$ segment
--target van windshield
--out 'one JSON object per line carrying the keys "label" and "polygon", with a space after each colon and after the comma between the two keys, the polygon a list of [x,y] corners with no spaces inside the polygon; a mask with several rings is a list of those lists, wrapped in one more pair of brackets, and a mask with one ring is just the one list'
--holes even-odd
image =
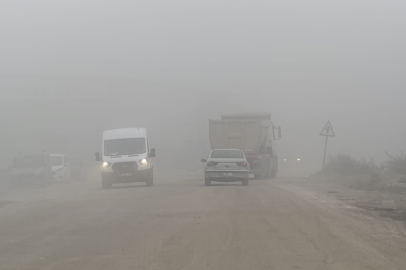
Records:
{"label": "van windshield", "polygon": [[51,166],[62,166],[64,164],[63,157],[57,156],[51,156],[50,159]]}
{"label": "van windshield", "polygon": [[129,155],[133,155],[142,154],[146,152],[146,149],[145,138],[127,138],[123,139],[119,139],[109,140],[104,141],[104,155],[106,156]]}
{"label": "van windshield", "polygon": [[26,156],[24,157],[18,157],[14,159],[13,163],[13,167],[16,168],[28,168],[41,167],[45,165],[43,156]]}

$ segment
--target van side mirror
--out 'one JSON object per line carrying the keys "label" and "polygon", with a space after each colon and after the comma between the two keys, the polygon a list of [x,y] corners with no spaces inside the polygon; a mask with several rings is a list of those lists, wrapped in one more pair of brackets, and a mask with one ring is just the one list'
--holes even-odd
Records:
{"label": "van side mirror", "polygon": [[151,148],[149,155],[149,157],[156,157],[156,149],[155,148]]}
{"label": "van side mirror", "polygon": [[101,159],[102,161],[101,156],[99,152],[96,152],[95,155],[95,160],[97,161],[101,161]]}
{"label": "van side mirror", "polygon": [[207,160],[205,159],[201,159],[201,162],[207,162]]}
{"label": "van side mirror", "polygon": [[281,139],[282,137],[282,133],[281,126],[278,126],[278,138]]}

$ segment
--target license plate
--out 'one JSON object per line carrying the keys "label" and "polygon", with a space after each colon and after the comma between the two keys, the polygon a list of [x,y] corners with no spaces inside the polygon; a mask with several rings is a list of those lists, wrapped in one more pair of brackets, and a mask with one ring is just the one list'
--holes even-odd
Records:
{"label": "license plate", "polygon": [[251,174],[250,172],[249,177],[251,179],[255,178],[255,176],[252,172]]}
{"label": "license plate", "polygon": [[234,175],[233,173],[222,173],[222,176],[225,177],[230,177]]}
{"label": "license plate", "polygon": [[132,176],[132,173],[120,173],[119,176],[121,177]]}

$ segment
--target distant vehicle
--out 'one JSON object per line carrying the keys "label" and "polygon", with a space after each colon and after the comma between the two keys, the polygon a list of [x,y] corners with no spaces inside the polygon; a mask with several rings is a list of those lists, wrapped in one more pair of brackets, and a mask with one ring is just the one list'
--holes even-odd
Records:
{"label": "distant vehicle", "polygon": [[52,168],[52,175],[55,180],[69,180],[71,177],[71,168],[69,163],[68,162],[65,154],[50,154],[50,160]]}
{"label": "distant vehicle", "polygon": [[255,178],[260,179],[270,177],[276,177],[278,172],[278,158],[274,141],[281,138],[281,130],[280,126],[274,126],[271,120],[271,115],[268,113],[242,113],[240,114],[235,114],[223,115],[221,120],[209,120],[209,136],[212,149],[241,149],[245,154]]}
{"label": "distant vehicle", "polygon": [[85,166],[78,160],[74,159],[70,161],[71,176],[70,179],[74,181],[85,181],[87,178],[87,171]]}
{"label": "distant vehicle", "polygon": [[50,158],[49,154],[45,153],[21,153],[14,158],[12,166],[11,177],[13,181],[20,182],[29,182],[47,184],[51,183],[52,176],[52,172],[51,167]]}
{"label": "distant vehicle", "polygon": [[147,186],[153,186],[153,164],[151,158],[156,156],[154,147],[150,149],[146,129],[144,128],[124,128],[105,131],[103,133],[102,154],[96,153],[96,161],[102,161],[101,173],[102,179],[102,186],[105,190],[111,188],[114,183],[145,182]]}
{"label": "distant vehicle", "polygon": [[250,169],[249,164],[247,160],[243,151],[236,149],[216,149],[212,150],[208,159],[202,159],[201,162],[206,162],[205,173],[205,186],[211,185],[211,181],[224,182],[234,182],[241,181],[243,186],[247,186],[249,183],[249,175]]}

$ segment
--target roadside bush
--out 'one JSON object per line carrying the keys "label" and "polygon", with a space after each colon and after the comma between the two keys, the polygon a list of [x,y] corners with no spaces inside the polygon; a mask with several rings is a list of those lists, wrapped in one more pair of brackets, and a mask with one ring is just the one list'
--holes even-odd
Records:
{"label": "roadside bush", "polygon": [[333,173],[344,175],[368,174],[373,175],[377,173],[377,167],[372,159],[370,162],[363,160],[358,160],[346,154],[336,154],[338,155],[330,156],[328,161],[323,170],[324,172]]}
{"label": "roadside bush", "polygon": [[403,152],[399,155],[392,155],[386,152],[387,156],[388,156],[388,160],[386,163],[386,167],[393,173],[397,174],[401,174],[406,175],[406,156]]}

